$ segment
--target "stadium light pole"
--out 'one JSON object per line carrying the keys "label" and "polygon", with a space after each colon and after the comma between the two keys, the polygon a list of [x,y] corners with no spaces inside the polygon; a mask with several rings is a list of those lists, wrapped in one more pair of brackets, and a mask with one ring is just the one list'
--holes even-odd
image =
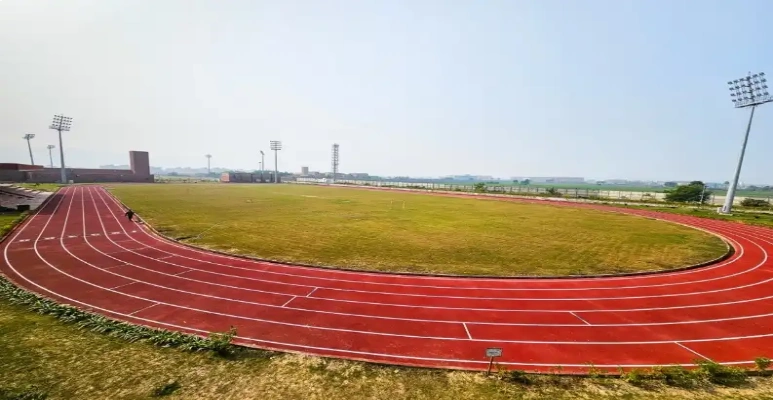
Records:
{"label": "stadium light pole", "polygon": [[67,182],[64,154],[62,139],[62,131],[70,131],[71,124],[72,118],[61,115],[55,115],[52,123],[49,127],[49,129],[53,129],[58,131],[59,139],[60,160],[61,166],[61,183],[66,184]]}
{"label": "stadium light pole", "polygon": [[47,145],[47,148],[49,152],[50,162],[50,167],[53,168],[54,166],[53,162],[52,151],[56,146],[52,145]]}
{"label": "stadium light pole", "polygon": [[211,175],[211,161],[212,155],[210,154],[206,154],[205,156],[207,159],[207,165],[208,175]]}
{"label": "stadium light pole", "polygon": [[274,183],[279,183],[278,172],[278,151],[282,149],[282,145],[281,141],[270,141],[270,147],[275,153],[275,168]]}
{"label": "stadium light pole", "polygon": [[264,180],[264,171],[265,167],[264,162],[264,153],[261,149],[260,151],[261,157],[260,168],[261,182],[265,181]]}
{"label": "stadium light pole", "polygon": [[770,96],[764,71],[756,74],[748,73],[746,77],[727,82],[735,108],[751,108],[748,122],[736,168],[733,180],[728,188],[724,204],[719,213],[726,214],[731,213],[734,200],[735,194],[739,179],[749,135],[756,107],[763,104],[773,101],[773,97]]}
{"label": "stadium light pole", "polygon": [[28,142],[28,147],[31,165],[34,165],[34,161],[33,154],[31,148],[31,141],[35,136],[35,134],[26,134],[22,137]]}

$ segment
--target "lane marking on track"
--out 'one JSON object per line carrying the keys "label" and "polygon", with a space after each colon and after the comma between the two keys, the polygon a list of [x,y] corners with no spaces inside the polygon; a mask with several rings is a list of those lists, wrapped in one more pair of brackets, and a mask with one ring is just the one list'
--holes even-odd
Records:
{"label": "lane marking on track", "polygon": [[22,242],[28,242],[32,240],[30,239],[20,239],[15,242],[17,242],[21,243]]}
{"label": "lane marking on track", "polygon": [[292,296],[292,298],[290,299],[282,305],[282,307],[286,307],[289,303],[296,299],[297,296]]}
{"label": "lane marking on track", "polygon": [[[272,344],[277,345],[283,345],[289,347],[309,349],[320,351],[321,350],[338,353],[367,355],[401,359],[422,360],[437,361],[439,362],[446,361],[481,364],[481,361],[452,359],[446,360],[439,358],[420,357],[391,354],[381,354],[357,351],[326,348],[270,341],[250,338],[240,338],[246,340],[250,340],[255,342]],[[7,246],[4,251],[6,251],[5,258],[8,265],[16,274],[33,285],[45,291],[66,299],[89,306],[91,305],[80,301],[68,298],[39,285],[19,273],[10,263],[7,257]],[[208,333],[195,328],[185,327],[158,321],[149,320],[136,317],[131,317],[140,320],[144,320],[150,322],[155,322],[162,325],[175,327],[179,329],[200,331],[204,333]],[[503,364],[514,365],[529,365],[550,366],[554,364],[533,364],[509,362],[503,362]],[[93,306],[93,308],[119,315],[127,315],[98,307]],[[736,362],[728,362],[723,364],[750,364],[752,361],[738,361]],[[643,367],[652,365],[640,364],[638,365],[621,365],[624,367]],[[59,270],[38,255],[48,265],[66,275],[63,271]],[[575,366],[582,367],[587,365],[581,364],[573,365],[567,364],[563,364],[566,366]],[[757,335],[767,337],[772,335]]]}
{"label": "lane marking on track", "polygon": [[101,268],[104,270],[106,270],[122,266],[130,265],[124,262],[123,263],[111,266]]}
{"label": "lane marking on track", "polygon": [[582,318],[574,312],[570,311],[569,313],[571,314],[581,321],[590,326],[591,324],[584,319]]}
{"label": "lane marking on track", "polygon": [[468,339],[472,340],[473,339],[470,333],[466,324],[466,323],[463,322],[462,324],[465,330],[468,337]]}
{"label": "lane marking on track", "polygon": [[[692,321],[662,322],[629,324],[603,324],[594,326],[619,326],[642,325],[671,325],[693,323],[713,322],[729,320],[744,319],[771,316],[769,315],[755,315],[753,316],[747,316],[714,320]],[[304,311],[316,311],[322,313],[337,315],[356,316],[372,318],[412,321],[452,323],[454,321],[440,320],[423,320],[407,318],[391,317],[373,315],[351,314],[300,308],[292,308]],[[574,324],[536,324],[502,323],[490,323],[482,322],[481,325],[539,326],[577,326]],[[174,288],[151,284],[152,285],[176,291],[207,297],[212,297],[220,299],[241,302],[243,301],[206,295],[201,293],[189,292]],[[249,289],[196,280],[182,277],[182,279],[190,280],[209,284],[229,287],[237,289],[264,292],[259,290]],[[528,312],[568,312],[568,310],[524,310]],[[380,304],[358,301],[349,301],[341,300],[349,303],[360,304]],[[613,310],[578,310],[585,312],[610,312]],[[246,302],[251,304],[262,305],[269,307],[276,307],[269,304]],[[679,308],[698,307],[703,305],[691,305],[693,306],[671,307],[672,308]],[[98,194],[105,205],[107,206],[107,202]],[[139,266],[130,264],[136,268],[146,269]],[[407,307],[422,307],[420,306],[403,305]],[[751,300],[743,300],[739,302],[753,301]],[[278,294],[286,295],[286,293],[273,293]],[[153,259],[150,257],[141,255],[146,258]],[[333,299],[327,299],[333,301],[340,301]],[[159,273],[161,272],[149,270],[153,272]],[[435,308],[433,307],[424,307],[427,308]],[[457,309],[465,309],[463,308],[454,308]],[[502,310],[505,311],[513,311],[511,310]],[[172,265],[178,264],[168,263]]]}
{"label": "lane marking on track", "polygon": [[132,316],[133,316],[138,313],[146,310],[159,304],[160,303],[153,303],[153,304],[135,311],[127,315]]}
{"label": "lane marking on track", "polygon": [[174,257],[174,255],[167,255],[169,256],[157,257],[156,260],[163,260],[168,259]]}
{"label": "lane marking on track", "polygon": [[318,288],[319,287],[314,287],[313,290],[312,290],[304,297],[310,297]]}
{"label": "lane marking on track", "polygon": [[[732,274],[704,280],[666,283],[662,284],[621,287],[557,288],[488,288],[441,286],[409,284],[402,284],[349,280],[334,278],[316,277],[270,271],[261,271],[264,273],[298,277],[309,279],[315,279],[362,284],[374,284],[392,286],[437,288],[471,290],[522,290],[526,291],[587,290],[604,290],[670,286],[710,281],[724,279],[746,273],[759,267],[759,264],[751,269]],[[703,231],[720,237],[728,242],[732,243],[737,250],[735,257],[712,266],[699,269],[703,272],[732,264],[741,259],[744,253],[744,246],[720,232],[728,231],[728,227],[720,224],[709,222],[699,226],[694,224],[690,225],[679,221],[652,217],[646,217],[672,223]],[[181,245],[164,239],[143,230],[148,237],[157,242],[181,249],[222,259],[271,265],[291,269],[300,267],[296,266],[251,260],[227,256],[222,254],[213,253]],[[685,271],[659,274],[624,277],[610,277],[605,279],[610,281],[624,279],[633,280],[643,278],[661,277],[665,276],[669,277],[696,273],[697,269]],[[241,268],[230,265],[178,255],[183,258],[225,267],[249,270],[255,270],[250,268]],[[393,277],[417,280],[438,279],[450,279],[439,277],[405,276],[393,275]],[[107,205],[101,194],[102,192],[119,207],[123,207],[113,195],[102,190],[97,195]],[[501,279],[475,279],[476,282],[485,282],[494,281],[501,282]],[[351,275],[352,271],[337,271],[331,270],[325,272],[332,273],[337,272]],[[716,228],[720,227],[719,232],[707,230],[703,228]],[[743,233],[757,232],[746,228]],[[622,213],[642,217],[638,213]],[[542,282],[556,282],[556,280],[546,279]],[[157,250],[167,253],[170,253],[157,247]],[[578,277],[576,281],[588,281]],[[731,230],[732,233],[737,231]]]}
{"label": "lane marking on track", "polygon": [[714,361],[709,358],[686,346],[678,342],[673,342],[688,351],[700,357],[709,361]]}
{"label": "lane marking on track", "polygon": [[192,271],[193,270],[189,269],[178,273],[172,274],[174,276],[178,276]]}
{"label": "lane marking on track", "polygon": [[110,288],[110,290],[114,290],[120,288],[128,286],[140,282],[138,281],[133,281],[128,283],[120,285]]}

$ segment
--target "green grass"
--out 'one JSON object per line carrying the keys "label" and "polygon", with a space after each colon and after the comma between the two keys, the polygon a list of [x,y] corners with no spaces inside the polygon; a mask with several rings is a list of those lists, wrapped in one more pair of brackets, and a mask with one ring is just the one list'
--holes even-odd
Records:
{"label": "green grass", "polygon": [[686,227],[632,216],[548,205],[538,205],[343,188],[296,185],[181,185],[115,185],[110,189],[152,225],[171,237],[201,236],[187,241],[200,246],[270,259],[383,271],[420,272],[484,275],[550,275],[612,273],[670,268],[705,261],[722,255],[727,249],[719,238]]}
{"label": "green grass", "polygon": [[10,212],[0,212],[0,238],[2,238],[17,222],[21,221],[26,214],[22,212],[8,211]]}

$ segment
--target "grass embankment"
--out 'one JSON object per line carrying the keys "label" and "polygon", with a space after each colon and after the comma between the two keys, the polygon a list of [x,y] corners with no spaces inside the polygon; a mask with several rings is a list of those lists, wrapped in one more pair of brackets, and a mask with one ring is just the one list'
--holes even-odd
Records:
{"label": "grass embankment", "polygon": [[406,368],[245,349],[237,357],[224,358],[208,353],[192,353],[172,348],[162,348],[141,342],[131,343],[121,339],[82,329],[49,316],[35,314],[18,305],[9,304],[5,298],[0,299],[0,399],[147,399],[167,394],[170,398],[187,399],[376,399],[488,400],[511,399],[688,399],[703,398],[756,399],[773,398],[773,381],[768,377],[749,377],[736,371],[726,375],[709,372],[715,365],[693,373],[680,369],[663,369],[651,376],[627,375],[624,379],[598,377],[584,378],[553,375],[525,376],[517,372],[495,373],[488,378],[481,373]]}
{"label": "grass embankment", "polygon": [[555,206],[463,199],[392,192],[295,185],[116,185],[110,189],[157,229],[172,237],[200,237],[187,239],[191,243],[220,250],[278,260],[383,271],[425,272],[470,275],[555,275],[613,273],[660,269],[698,263],[721,256],[727,249],[720,239],[702,232],[673,224],[625,215]]}
{"label": "grass embankment", "polygon": [[643,209],[698,217],[724,221],[737,222],[746,224],[773,228],[773,214],[748,212],[745,210],[734,210],[732,215],[725,215],[717,213],[716,207],[674,206],[665,206],[661,207],[655,206],[643,206],[627,205],[626,208],[630,208]]}
{"label": "grass embankment", "polygon": [[0,238],[2,238],[5,234],[11,230],[14,225],[22,220],[26,213],[20,212],[11,211],[7,212],[0,212]]}

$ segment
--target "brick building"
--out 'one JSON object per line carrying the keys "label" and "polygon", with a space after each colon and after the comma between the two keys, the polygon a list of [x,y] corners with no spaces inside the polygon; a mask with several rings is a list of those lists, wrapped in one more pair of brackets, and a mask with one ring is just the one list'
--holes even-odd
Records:
{"label": "brick building", "polygon": [[[130,169],[99,169],[65,168],[67,180],[76,183],[121,182],[154,182],[154,176],[150,173],[149,156],[148,152],[140,151],[129,151]],[[57,183],[61,181],[61,169],[35,165],[0,163],[0,182]]]}

